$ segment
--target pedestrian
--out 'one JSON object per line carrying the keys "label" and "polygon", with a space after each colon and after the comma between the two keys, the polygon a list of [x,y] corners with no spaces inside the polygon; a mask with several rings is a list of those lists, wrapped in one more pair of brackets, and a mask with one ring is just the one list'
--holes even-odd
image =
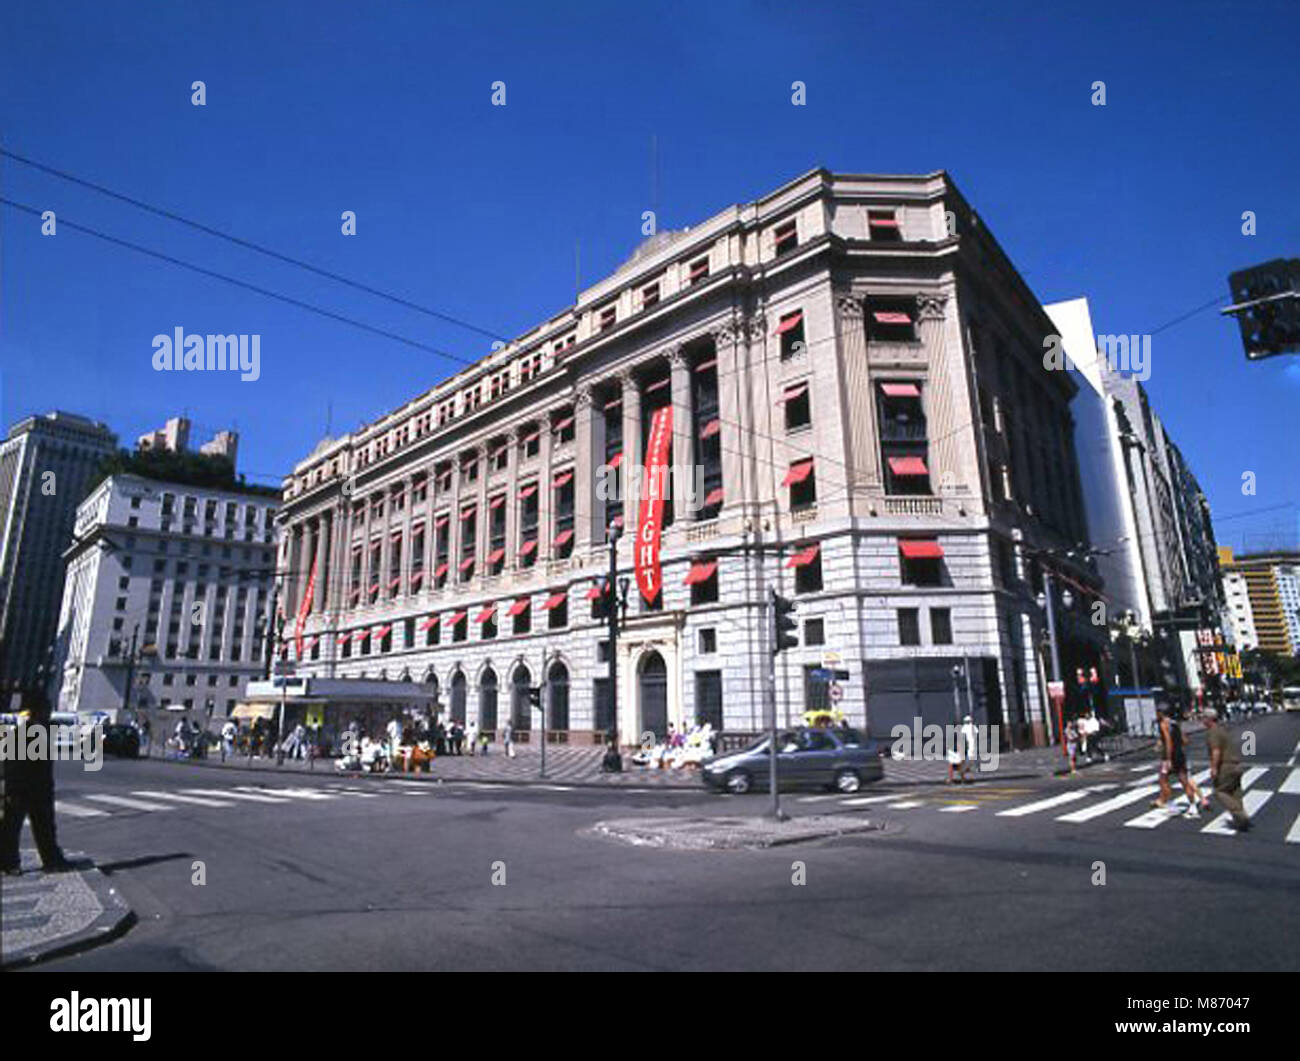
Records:
{"label": "pedestrian", "polygon": [[[61,872],[75,868],[65,857],[57,843],[54,798],[53,753],[34,760],[25,758],[0,762],[4,780],[3,818],[0,824],[0,872],[15,876],[21,873],[19,842],[24,818],[29,818],[44,872]],[[28,727],[47,727],[48,746],[56,741],[50,725],[51,704],[43,689],[23,692],[21,713]]]}
{"label": "pedestrian", "polygon": [[978,734],[972,716],[968,714],[964,717],[962,730],[963,756],[961,768],[961,778],[963,783],[967,783],[969,779],[969,772],[977,761],[978,755]]}
{"label": "pedestrian", "polygon": [[[1211,783],[1216,798],[1231,814],[1233,827],[1239,831],[1248,831],[1252,824],[1244,809],[1241,788],[1242,770],[1240,760],[1230,735],[1220,725],[1217,710],[1207,709],[1203,715],[1210,758]],[[1208,798],[1203,805],[1208,809]]]}
{"label": "pedestrian", "polygon": [[468,724],[468,736],[469,752],[471,757],[475,756],[478,739],[478,724],[476,720],[471,720]]}
{"label": "pedestrian", "polygon": [[149,757],[151,750],[151,726],[148,717],[145,716],[140,719],[139,728],[142,748],[144,757]]}
{"label": "pedestrian", "polygon": [[480,746],[480,751],[482,756],[487,756],[489,752],[489,746],[490,742],[489,733],[485,730],[481,731],[479,736]]}
{"label": "pedestrian", "polygon": [[436,752],[438,756],[445,756],[447,753],[447,732],[445,724],[439,715],[435,722]]}
{"label": "pedestrian", "polygon": [[511,758],[515,757],[513,745],[513,729],[511,721],[507,719],[503,725],[501,731],[504,753]]}
{"label": "pedestrian", "polygon": [[1067,723],[1065,736],[1069,766],[1071,775],[1076,774],[1079,734],[1077,721],[1072,719]]}
{"label": "pedestrian", "polygon": [[228,757],[234,755],[234,746],[237,733],[237,728],[235,723],[232,719],[227,719],[223,726],[221,734],[222,738],[222,750],[221,755],[223,764]]}
{"label": "pedestrian", "polygon": [[1161,758],[1159,770],[1159,796],[1151,805],[1154,809],[1166,807],[1172,795],[1170,775],[1177,777],[1190,803],[1184,816],[1188,818],[1199,818],[1198,805],[1204,805],[1205,800],[1189,777],[1184,743],[1179,723],[1173,716],[1173,712],[1167,705],[1161,705],[1157,710]]}

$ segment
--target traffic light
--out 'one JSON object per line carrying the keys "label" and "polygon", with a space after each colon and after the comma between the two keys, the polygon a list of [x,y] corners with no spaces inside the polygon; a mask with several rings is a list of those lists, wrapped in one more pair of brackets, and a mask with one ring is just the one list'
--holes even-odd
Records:
{"label": "traffic light", "polygon": [[799,642],[795,634],[797,622],[794,616],[796,603],[772,591],[772,602],[774,629],[774,641],[773,654],[778,653],[787,648],[798,647]]}
{"label": "traffic light", "polygon": [[1223,311],[1236,316],[1240,328],[1244,350],[1248,359],[1259,359],[1284,353],[1300,351],[1300,259],[1277,259],[1230,274],[1228,278],[1234,304]]}

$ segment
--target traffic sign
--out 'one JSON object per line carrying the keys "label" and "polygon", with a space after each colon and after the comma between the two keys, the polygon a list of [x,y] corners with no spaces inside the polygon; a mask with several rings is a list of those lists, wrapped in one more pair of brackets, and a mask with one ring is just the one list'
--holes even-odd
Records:
{"label": "traffic sign", "polygon": [[829,699],[833,703],[837,703],[841,701],[843,697],[843,689],[839,684],[832,682],[829,687],[828,692]]}
{"label": "traffic sign", "polygon": [[832,670],[824,668],[816,668],[810,671],[811,680],[818,681],[829,682],[833,680],[835,675]]}
{"label": "traffic sign", "polygon": [[1065,683],[1062,681],[1048,681],[1048,688],[1049,697],[1053,702],[1064,701],[1065,697]]}

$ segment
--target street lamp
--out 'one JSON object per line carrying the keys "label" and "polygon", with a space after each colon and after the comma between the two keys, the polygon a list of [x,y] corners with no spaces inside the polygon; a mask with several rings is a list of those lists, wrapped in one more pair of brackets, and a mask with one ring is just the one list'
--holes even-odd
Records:
{"label": "street lamp", "polygon": [[606,757],[607,762],[614,770],[621,771],[622,762],[618,739],[617,640],[620,620],[619,611],[620,601],[615,599],[616,584],[620,592],[622,608],[626,608],[626,599],[629,582],[625,577],[620,583],[617,573],[617,546],[621,533],[621,521],[614,520],[609,523],[607,530],[608,556],[608,580],[606,584],[607,600],[606,605],[609,639],[609,670],[611,717],[611,727],[609,737],[610,747]]}

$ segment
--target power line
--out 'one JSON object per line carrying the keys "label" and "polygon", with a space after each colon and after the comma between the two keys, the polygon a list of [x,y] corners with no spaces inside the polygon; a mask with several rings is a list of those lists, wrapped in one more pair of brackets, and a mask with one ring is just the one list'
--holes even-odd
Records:
{"label": "power line", "polygon": [[509,342],[508,338],[486,329],[396,295],[378,289],[245,239],[113,190],[104,186],[0,147],[0,155],[135,207],[285,263],[293,265],[334,281],[487,337]]}
{"label": "power line", "polygon": [[[59,217],[58,224],[154,258],[309,311],[330,319],[348,324],[371,333],[468,365],[475,363],[450,352],[437,348],[298,299],[269,290],[166,254]],[[0,196],[0,203],[40,218],[43,212],[37,208]]]}

